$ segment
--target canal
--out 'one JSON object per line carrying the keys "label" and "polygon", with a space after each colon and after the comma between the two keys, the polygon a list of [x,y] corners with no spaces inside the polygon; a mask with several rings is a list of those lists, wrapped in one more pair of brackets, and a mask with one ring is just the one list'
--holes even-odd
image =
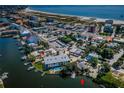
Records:
{"label": "canal", "polygon": [[[21,61],[21,56],[23,56],[18,49],[18,46],[16,44],[18,41],[14,39],[10,38],[0,38],[0,55],[3,55],[1,56],[0,57],[0,75],[4,72],[8,72],[8,78],[4,80],[4,86],[7,88],[38,88],[42,87],[47,88],[78,88],[82,87],[80,83],[81,77],[78,77],[74,79],[69,78],[65,79],[62,78],[58,76],[48,75],[41,77],[41,74],[37,72],[33,71],[27,71],[28,66],[24,66],[24,62]],[[98,85],[94,83],[89,79],[85,77],[82,78],[85,80],[85,85],[83,86],[87,88],[90,87],[98,87]]]}

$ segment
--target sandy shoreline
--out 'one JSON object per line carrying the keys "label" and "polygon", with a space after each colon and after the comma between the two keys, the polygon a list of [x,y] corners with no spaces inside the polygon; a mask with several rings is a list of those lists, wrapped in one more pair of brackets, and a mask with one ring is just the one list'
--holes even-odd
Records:
{"label": "sandy shoreline", "polygon": [[37,10],[33,10],[29,8],[28,8],[24,11],[29,12],[35,12],[49,14],[56,15],[65,16],[76,17],[80,19],[81,20],[86,20],[95,19],[96,22],[105,22],[107,20],[113,20],[113,24],[123,24],[124,26],[124,21],[120,20],[112,19],[103,18],[93,17],[79,16],[75,15],[61,14],[57,13],[46,12]]}

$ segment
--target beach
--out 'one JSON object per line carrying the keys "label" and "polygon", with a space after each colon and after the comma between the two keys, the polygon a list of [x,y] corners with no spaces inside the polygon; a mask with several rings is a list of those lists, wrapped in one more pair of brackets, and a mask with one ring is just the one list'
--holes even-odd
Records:
{"label": "beach", "polygon": [[122,20],[113,19],[105,18],[94,17],[80,16],[75,15],[63,14],[58,13],[46,12],[40,10],[39,12],[39,10],[35,10],[28,8],[27,7],[26,12],[42,13],[50,15],[54,15],[65,16],[76,17],[83,21],[84,20],[91,20],[97,22],[102,22],[103,23],[107,20],[113,20],[113,24],[116,25],[120,24],[124,25],[124,21]]}

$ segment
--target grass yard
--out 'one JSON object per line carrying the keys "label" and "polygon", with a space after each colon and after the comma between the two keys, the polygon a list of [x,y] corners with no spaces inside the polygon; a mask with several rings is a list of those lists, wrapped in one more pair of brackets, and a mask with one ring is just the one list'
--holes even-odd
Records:
{"label": "grass yard", "polygon": [[35,62],[37,63],[33,64],[37,70],[42,71],[43,71],[43,66],[41,65],[44,65],[40,62]]}

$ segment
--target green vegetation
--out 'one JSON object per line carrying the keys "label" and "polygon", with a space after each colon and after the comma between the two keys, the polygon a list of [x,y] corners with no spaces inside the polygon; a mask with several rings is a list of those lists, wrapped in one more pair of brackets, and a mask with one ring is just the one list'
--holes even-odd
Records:
{"label": "green vegetation", "polygon": [[105,58],[109,59],[113,58],[114,54],[113,50],[109,48],[104,48],[101,54],[102,57]]}
{"label": "green vegetation", "polygon": [[30,57],[28,57],[31,62],[35,61],[35,56],[31,55],[28,56]]}
{"label": "green vegetation", "polygon": [[102,32],[103,33],[99,33],[99,35],[108,36],[112,35],[110,33]]}
{"label": "green vegetation", "polygon": [[87,46],[85,50],[84,49],[85,53],[85,54],[82,55],[82,58],[86,57],[90,52],[93,52],[97,50],[97,47],[93,46]]}
{"label": "green vegetation", "polygon": [[98,58],[94,58],[96,57],[92,58],[92,60],[90,62],[92,67],[96,68],[98,63]]}
{"label": "green vegetation", "polygon": [[84,42],[82,40],[78,40],[77,43],[78,44],[81,46],[82,46]]}
{"label": "green vegetation", "polygon": [[124,82],[122,82],[118,79],[117,79],[114,77],[113,77],[111,72],[109,72],[104,76],[100,78],[105,82],[106,82],[111,85],[115,85],[117,87],[124,87]]}
{"label": "green vegetation", "polygon": [[43,69],[42,63],[41,62],[37,62],[33,64],[37,70],[42,71]]}
{"label": "green vegetation", "polygon": [[49,46],[47,42],[41,41],[41,46],[42,44],[44,48],[42,49],[47,48],[45,49],[49,48]]}
{"label": "green vegetation", "polygon": [[112,75],[112,72],[109,72],[105,74],[99,74],[95,80],[97,83],[102,84],[109,88],[114,88],[115,86],[115,88],[119,87],[124,88],[124,82],[116,78]]}
{"label": "green vegetation", "polygon": [[96,51],[97,47],[95,46],[88,46],[90,53],[92,51]]}
{"label": "green vegetation", "polygon": [[113,65],[113,68],[117,69],[124,63],[122,61],[118,61],[114,63],[113,63],[112,67]]}
{"label": "green vegetation", "polygon": [[67,36],[65,36],[61,38],[61,41],[65,43],[68,43],[73,40],[69,37]]}
{"label": "green vegetation", "polygon": [[122,34],[123,33],[123,29],[122,31],[120,24],[119,26],[116,26],[116,28],[115,33],[118,34]]}
{"label": "green vegetation", "polygon": [[107,63],[103,63],[104,73],[106,73],[110,71],[110,65]]}
{"label": "green vegetation", "polygon": [[0,88],[4,88],[3,84],[0,84]]}
{"label": "green vegetation", "polygon": [[2,80],[0,78],[0,88],[4,88],[4,85]]}
{"label": "green vegetation", "polygon": [[62,37],[58,39],[65,43],[70,43],[68,42],[75,41],[76,40],[73,35],[74,34],[69,34],[71,35],[66,35],[63,37]]}
{"label": "green vegetation", "polygon": [[26,44],[24,46],[24,50],[27,56],[32,50],[33,52],[33,49],[29,46]]}

